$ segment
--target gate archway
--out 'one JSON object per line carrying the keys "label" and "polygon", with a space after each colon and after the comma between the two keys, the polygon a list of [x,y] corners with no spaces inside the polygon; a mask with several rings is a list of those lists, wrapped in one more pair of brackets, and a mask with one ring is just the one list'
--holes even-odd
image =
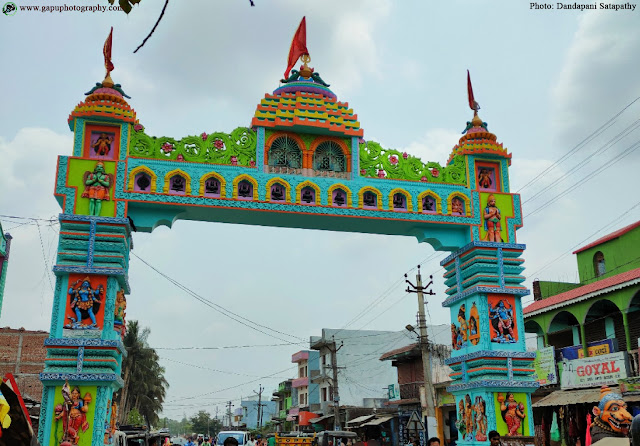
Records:
{"label": "gate archway", "polygon": [[[510,392],[530,410],[530,395],[538,385],[528,377],[534,355],[526,352],[520,297],[526,294],[521,255],[526,246],[516,243],[516,229],[522,225],[520,197],[510,192],[508,168],[512,157],[476,113],[445,164],[428,162],[366,140],[355,112],[337,98],[317,72],[307,77],[295,70],[293,75],[259,102],[249,128],[176,138],[148,136],[121,88],[108,77],[91,90],[69,115],[69,125],[75,136],[72,156],[59,156],[55,192],[62,209],[54,301],[46,367],[41,377],[44,386],[39,441],[44,445],[55,444],[61,426],[54,425],[65,382],[92,398],[90,434],[92,445],[103,444],[106,422],[111,419],[113,392],[122,386],[121,367],[124,350],[121,340],[125,330],[123,302],[130,290],[128,270],[133,231],[151,232],[160,225],[171,226],[177,219],[294,228],[409,236],[452,254],[443,261],[448,298],[442,303],[451,310],[454,382],[449,388],[459,402],[483,400],[489,429],[505,429],[500,423],[501,397]],[[485,443],[487,432],[468,432],[465,443]],[[524,436],[534,433],[531,416],[521,426]],[[274,151],[273,141],[295,141]]]}

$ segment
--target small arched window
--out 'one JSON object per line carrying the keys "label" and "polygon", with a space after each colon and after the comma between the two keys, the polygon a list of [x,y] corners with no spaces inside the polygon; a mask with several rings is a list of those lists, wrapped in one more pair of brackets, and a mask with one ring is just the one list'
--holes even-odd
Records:
{"label": "small arched window", "polygon": [[346,172],[346,161],[345,156],[340,146],[333,141],[324,141],[318,145],[314,153],[313,168],[320,171],[325,171]]}
{"label": "small arched window", "polygon": [[437,211],[435,198],[429,195],[426,195],[423,199],[422,203],[423,207],[423,213],[436,213]]}
{"label": "small arched window", "polygon": [[401,211],[405,211],[407,208],[407,203],[406,196],[402,193],[395,193],[393,196],[393,206],[394,210]]}
{"label": "small arched window", "polygon": [[270,191],[271,201],[285,201],[286,194],[286,190],[284,186],[278,183],[274,183],[271,187]]}
{"label": "small arched window", "polygon": [[347,205],[347,194],[343,189],[337,188],[332,191],[332,202],[334,206],[342,207]]}
{"label": "small arched window", "polygon": [[301,200],[303,204],[315,204],[316,200],[316,191],[311,187],[308,186],[301,189]]}
{"label": "small arched window", "polygon": [[170,185],[169,192],[172,194],[186,194],[186,181],[184,177],[178,174],[175,175],[170,178]]}
{"label": "small arched window", "polygon": [[144,192],[150,192],[151,178],[147,173],[142,172],[135,175],[134,186],[134,190]]}
{"label": "small arched window", "polygon": [[247,180],[243,180],[238,183],[238,189],[237,194],[239,199],[249,200],[253,200],[253,184]]}
{"label": "small arched window", "polygon": [[377,208],[378,204],[377,201],[378,199],[377,194],[371,191],[365,191],[362,196],[363,202],[363,207],[366,208]]}
{"label": "small arched window", "polygon": [[452,199],[451,204],[452,208],[451,211],[453,215],[465,215],[465,204],[464,200],[456,196]]}
{"label": "small arched window", "polygon": [[599,277],[605,274],[606,272],[605,259],[603,253],[599,251],[595,253],[593,260],[595,276]]}
{"label": "small arched window", "polygon": [[204,195],[207,196],[219,197],[221,193],[221,185],[218,179],[214,177],[209,177],[205,182],[205,186]]}
{"label": "small arched window", "polygon": [[300,148],[295,140],[290,138],[285,135],[275,139],[272,143],[268,153],[268,162],[269,166],[280,167],[294,168],[298,169],[302,167],[302,153]]}

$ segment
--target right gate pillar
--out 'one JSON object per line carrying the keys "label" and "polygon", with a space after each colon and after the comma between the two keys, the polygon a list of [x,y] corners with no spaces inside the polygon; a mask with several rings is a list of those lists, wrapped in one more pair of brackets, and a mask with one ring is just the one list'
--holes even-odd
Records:
{"label": "right gate pillar", "polygon": [[489,431],[497,430],[505,444],[533,444],[534,427],[531,406],[531,395],[539,385],[532,375],[535,352],[526,352],[521,297],[530,293],[520,284],[524,281],[521,255],[526,245],[518,244],[475,241],[449,256],[441,263],[447,272],[444,274],[448,297],[442,304],[451,310],[452,357],[446,362],[453,370],[451,377],[454,381],[447,389],[455,396],[459,444],[487,444]]}

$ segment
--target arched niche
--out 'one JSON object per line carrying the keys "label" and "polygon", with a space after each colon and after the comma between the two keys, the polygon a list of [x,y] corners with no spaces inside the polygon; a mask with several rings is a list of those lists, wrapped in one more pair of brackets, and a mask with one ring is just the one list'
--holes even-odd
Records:
{"label": "arched niche", "polygon": [[[410,192],[400,188],[394,188],[389,194],[389,210],[396,211],[413,212],[413,209]],[[401,195],[404,197],[404,206],[399,207],[398,196]]]}
{"label": "arched niche", "polygon": [[[321,192],[319,187],[314,183],[310,181],[305,181],[296,186],[296,204],[308,204],[321,205]],[[308,198],[306,196],[303,200],[303,190],[308,188],[313,189],[316,195],[312,197],[311,201],[307,202]]]}
{"label": "arched niche", "polygon": [[[128,191],[143,192],[155,192],[157,184],[157,176],[152,170],[145,166],[139,166],[131,170],[129,174],[129,180],[127,185]],[[144,175],[148,180],[148,184],[142,184],[141,179]],[[141,186],[146,185],[146,188]]]}
{"label": "arched niche", "polygon": [[[266,189],[266,200],[269,201],[291,202],[291,187],[289,183],[281,178],[273,178],[267,182]],[[283,190],[279,192],[277,189],[279,185]],[[276,193],[281,195],[275,195]]]}

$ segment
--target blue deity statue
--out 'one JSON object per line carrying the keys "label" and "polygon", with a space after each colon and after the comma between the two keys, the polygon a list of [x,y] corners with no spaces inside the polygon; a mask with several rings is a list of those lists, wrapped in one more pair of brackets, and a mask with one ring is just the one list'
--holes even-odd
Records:
{"label": "blue deity statue", "polygon": [[489,309],[491,322],[495,330],[498,332],[498,336],[492,339],[493,342],[504,343],[515,343],[516,341],[513,328],[514,324],[513,313],[513,309],[512,305],[506,306],[503,300],[500,300],[494,307]]}
{"label": "blue deity statue", "polygon": [[[83,280],[78,279],[69,289],[68,294],[72,298],[71,305],[77,318],[69,317],[72,323],[65,326],[65,328],[80,329],[94,329],[98,328],[93,308],[95,303],[103,303],[99,298],[103,293],[105,289],[100,284],[96,290],[91,287],[90,279],[87,277]],[[87,318],[82,316],[83,310],[91,320],[91,325],[83,325],[82,320]]]}

